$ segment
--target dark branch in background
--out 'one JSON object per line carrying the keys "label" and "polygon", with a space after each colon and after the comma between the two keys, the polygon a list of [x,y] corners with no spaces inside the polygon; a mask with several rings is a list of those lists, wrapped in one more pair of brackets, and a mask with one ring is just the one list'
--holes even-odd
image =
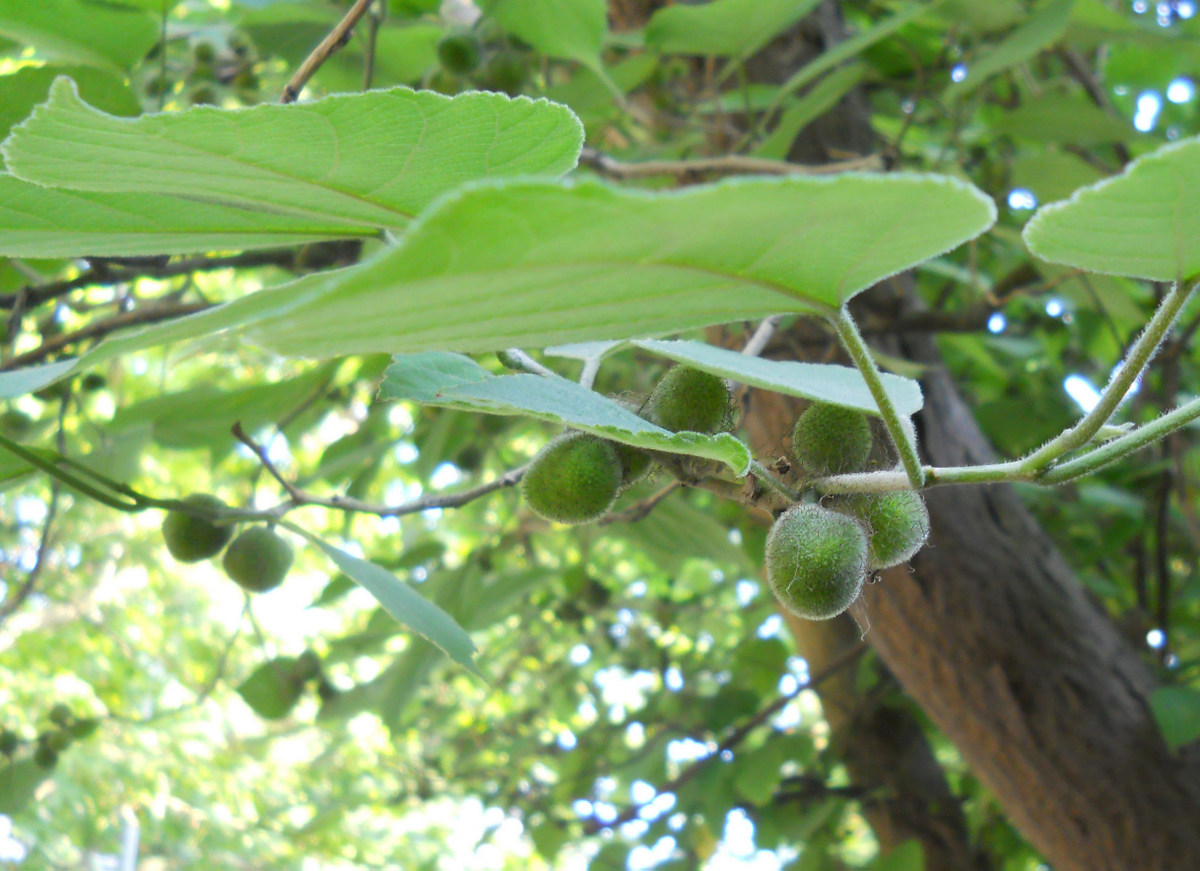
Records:
{"label": "dark branch in background", "polygon": [[51,483],[51,493],[34,564],[28,572],[20,587],[0,605],[0,625],[19,608],[34,591],[38,580],[46,564],[53,529],[60,502],[61,488],[57,481]]}
{"label": "dark branch in background", "polygon": [[432,495],[397,505],[390,505],[366,502],[343,496],[322,497],[299,488],[283,477],[270,461],[265,450],[250,437],[238,422],[232,429],[233,435],[253,452],[265,468],[285,490],[291,501],[280,507],[282,514],[293,507],[316,506],[375,515],[382,517],[400,516],[433,509],[458,508],[499,490],[514,486],[520,481],[527,467],[523,466],[509,470],[490,482],[476,487],[454,493]]}
{"label": "dark branch in background", "polygon": [[25,353],[13,356],[0,365],[0,371],[13,369],[41,362],[49,356],[66,347],[85,340],[101,338],[120,329],[132,326],[149,324],[179,318],[212,307],[209,303],[156,305],[117,314],[89,324],[76,331],[46,339],[41,346]]}
{"label": "dark branch in background", "polygon": [[624,180],[662,176],[671,176],[681,179],[707,174],[728,175],[811,175],[836,173],[854,170],[883,170],[883,162],[879,156],[872,155],[839,162],[811,166],[734,154],[715,157],[678,160],[662,160],[627,163],[619,161],[593,148],[585,146],[580,153],[579,164],[615,180]]}
{"label": "dark branch in background", "polygon": [[12,309],[17,305],[26,310],[79,289],[130,283],[142,278],[162,279],[221,269],[272,266],[293,270],[299,265],[297,248],[247,252],[226,257],[199,257],[164,263],[148,263],[135,267],[114,268],[108,260],[97,259],[90,261],[90,267],[75,278],[26,287],[15,293],[0,295],[0,309]]}
{"label": "dark branch in background", "polygon": [[[812,689],[857,660],[867,649],[864,643],[856,643],[832,659],[827,667],[791,692],[782,695],[755,714],[721,741],[714,752],[686,768],[658,789],[658,793],[673,793],[697,777],[726,750],[731,750],[740,744],[756,729],[780,711],[804,690]],[[634,804],[628,806],[610,822],[591,821],[585,827],[586,834],[595,834],[606,828],[616,828],[637,818],[644,805]]]}
{"label": "dark branch in background", "polygon": [[339,23],[330,32],[305,60],[297,71],[285,86],[280,97],[280,102],[285,104],[294,102],[307,82],[329,58],[348,42],[354,27],[366,12],[373,0],[357,0]]}

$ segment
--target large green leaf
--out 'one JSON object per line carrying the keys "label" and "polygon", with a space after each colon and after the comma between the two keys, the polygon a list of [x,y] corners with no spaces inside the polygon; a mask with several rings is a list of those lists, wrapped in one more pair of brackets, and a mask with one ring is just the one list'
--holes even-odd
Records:
{"label": "large green leaf", "polygon": [[443,610],[418,594],[408,585],[381,567],[354,556],[329,544],[297,527],[287,523],[288,528],[302,535],[327,554],[342,572],[374,596],[390,615],[440,648],[455,661],[477,675],[482,676],[474,661],[475,646],[469,635]]}
{"label": "large green leaf", "polygon": [[[857,369],[847,366],[771,360],[747,355],[699,342],[681,341],[636,341],[638,346],[681,363],[753,386],[773,391],[878,414],[878,408],[863,377]],[[919,384],[909,379],[885,373],[882,377],[885,388],[900,415],[912,415],[921,409],[923,401]]]}
{"label": "large green leaf", "polygon": [[647,47],[663,52],[708,55],[751,55],[776,35],[806,15],[819,4],[819,0],[717,0],[699,6],[683,5],[667,6],[657,11],[646,26],[645,39]]}
{"label": "large green leaf", "polygon": [[218,250],[243,250],[284,246],[331,239],[376,235],[376,229],[331,218],[320,220],[162,194],[134,193],[93,193],[50,188],[0,173],[0,255],[27,257],[125,256],[196,253]]}
{"label": "large green leaf", "polygon": [[600,69],[599,53],[606,33],[606,5],[604,0],[492,0],[487,12],[509,33],[518,37],[548,55],[579,61],[595,69]]}
{"label": "large green leaf", "polygon": [[11,173],[26,180],[48,186],[107,193],[164,193],[187,198],[364,227],[400,227],[439,195],[463,182],[495,176],[560,175],[574,167],[582,141],[582,127],[568,108],[548,102],[474,91],[451,99],[434,92],[403,88],[353,95],[336,95],[309,103],[259,106],[239,111],[200,106],[181,112],[144,116],[133,121],[115,118],[84,104],[69,78],[54,83],[49,100],[13,131],[2,147]]}
{"label": "large green leaf", "polygon": [[970,184],[940,176],[847,174],[834,177],[794,177],[732,181],[665,195],[617,189],[596,181],[573,184],[527,181],[474,185],[442,200],[391,249],[355,267],[314,275],[247,296],[191,317],[110,340],[86,358],[88,364],[164,343],[235,331],[284,354],[330,358],[355,353],[438,350],[483,351],[651,335],[782,312],[831,314],[850,297],[886,277],[952,248],[990,227],[996,213],[993,202]]}
{"label": "large green leaf", "polygon": [[1185,280],[1200,276],[1200,206],[1194,194],[1200,184],[1200,140],[1194,138],[1164,147],[1131,163],[1121,175],[1079,190],[1068,200],[1043,206],[1027,224],[1022,236],[1031,251],[1042,259],[1098,272],[1162,281]]}
{"label": "large green leaf", "polygon": [[675,434],[648,422],[609,398],[560,377],[525,374],[495,376],[465,356],[438,351],[399,356],[386,371],[379,393],[381,399],[404,400],[458,409],[503,414],[522,414],[564,425],[641,448],[672,452],[717,460],[730,466],[737,474],[746,474],[752,457],[744,444],[729,434],[705,435],[694,433]]}
{"label": "large green leaf", "polygon": [[118,70],[128,70],[144,57],[159,39],[159,25],[154,17],[140,11],[78,0],[0,0],[0,34],[35,47],[45,55],[63,60]]}

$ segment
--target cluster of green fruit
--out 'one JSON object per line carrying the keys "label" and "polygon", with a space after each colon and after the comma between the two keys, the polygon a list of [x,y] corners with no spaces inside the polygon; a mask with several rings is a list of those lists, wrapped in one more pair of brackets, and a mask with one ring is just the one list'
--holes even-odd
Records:
{"label": "cluster of green fruit", "polygon": [[[32,755],[33,762],[41,768],[50,769],[56,765],[60,754],[75,741],[86,737],[95,731],[100,721],[94,718],[77,718],[66,704],[59,703],[52,707],[47,716],[50,725],[37,736]],[[16,731],[6,728],[0,730],[0,754],[10,760],[18,754],[26,743]]]}
{"label": "cluster of green fruit", "polygon": [[[566,432],[549,442],[531,461],[522,479],[522,494],[528,506],[543,519],[565,524],[580,524],[598,520],[609,511],[620,494],[647,474],[654,460],[650,453],[581,432]],[[676,366],[667,372],[643,404],[634,409],[641,417],[662,428],[675,432],[715,433],[725,427],[729,418],[730,394],[724,380],[714,375],[684,366]]]}
{"label": "cluster of green fruit", "polygon": [[[781,602],[794,614],[809,619],[829,619],[843,612],[858,598],[869,571],[883,570],[908,561],[922,546],[929,535],[929,516],[921,494],[911,491],[833,497],[828,505],[798,504],[779,516],[768,535],[766,546],[767,581]],[[869,416],[859,411],[827,404],[813,404],[797,419],[793,433],[793,455],[805,474],[820,477],[866,470],[873,445]]]}
{"label": "cluster of green fruit", "polygon": [[291,546],[272,529],[266,526],[253,526],[234,537],[234,524],[213,522],[229,507],[217,497],[207,494],[192,494],[182,501],[195,509],[195,513],[171,510],[164,519],[162,531],[168,551],[178,562],[193,563],[215,557],[228,545],[222,560],[223,567],[229,577],[249,592],[264,592],[275,588],[282,582],[292,564],[293,556]]}

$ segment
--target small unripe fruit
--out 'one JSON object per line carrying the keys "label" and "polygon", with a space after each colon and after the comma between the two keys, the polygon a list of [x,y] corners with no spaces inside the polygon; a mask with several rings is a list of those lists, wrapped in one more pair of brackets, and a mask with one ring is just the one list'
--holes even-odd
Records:
{"label": "small unripe fruit", "polygon": [[291,566],[293,558],[292,550],[285,540],[271,529],[264,526],[255,526],[244,531],[231,543],[223,559],[223,566],[227,575],[245,589],[251,592],[265,592],[278,586],[283,580]]}
{"label": "small unripe fruit", "polygon": [[39,746],[44,746],[57,753],[67,748],[71,744],[72,737],[69,731],[59,729],[55,731],[44,733],[39,736]]}
{"label": "small unripe fruit", "polygon": [[918,552],[928,537],[930,529],[929,515],[922,496],[914,491],[895,492],[857,496],[847,500],[846,508],[863,522],[869,531],[868,568],[875,570],[886,569],[906,562]]}
{"label": "small unripe fruit", "polygon": [[597,520],[609,510],[616,499],[621,485],[623,469],[617,450],[612,443],[583,433],[572,432],[558,436],[546,445],[532,460],[522,479],[522,493],[528,506],[543,519],[565,524],[579,524]]}
{"label": "small unripe fruit", "polygon": [[53,706],[48,714],[48,719],[57,726],[64,726],[74,718],[69,707],[61,702]]}
{"label": "small unripe fruit", "polygon": [[477,82],[483,89],[517,95],[529,77],[530,65],[526,55],[510,51],[504,51],[493,55],[479,73]]}
{"label": "small unripe fruit", "polygon": [[859,596],[866,576],[868,543],[866,529],[853,518],[815,504],[801,504],[790,509],[778,518],[767,537],[765,553],[768,583],[783,605],[795,615],[812,620],[830,619],[845,611]]}
{"label": "small unripe fruit", "polygon": [[724,428],[729,414],[730,394],[727,386],[722,378],[703,371],[684,366],[676,366],[666,373],[651,393],[641,415],[656,425],[673,432],[688,431],[702,433],[714,433]]}
{"label": "small unripe fruit", "polygon": [[466,75],[478,68],[482,59],[482,47],[479,41],[474,35],[467,33],[448,34],[438,43],[437,53],[441,66],[447,71],[457,75]]}
{"label": "small unripe fruit", "polygon": [[[167,549],[178,562],[193,563],[215,556],[233,536],[233,526],[218,526],[203,518],[180,512],[169,512],[163,522],[162,530]],[[227,507],[219,498],[208,494],[194,494],[185,498],[183,502],[214,514]]]}
{"label": "small unripe fruit", "polygon": [[213,88],[206,86],[201,86],[194,89],[191,93],[190,98],[190,102],[193,106],[214,105],[218,102],[218,97],[216,92]]}
{"label": "small unripe fruit", "polygon": [[215,60],[216,54],[215,46],[208,42],[197,42],[193,48],[193,58],[198,63],[205,63],[210,64]]}
{"label": "small unripe fruit", "polygon": [[820,476],[842,474],[861,470],[865,467],[871,450],[872,436],[868,417],[864,412],[824,403],[817,403],[805,410],[796,421],[793,432],[793,454],[801,467],[811,475]]}
{"label": "small unripe fruit", "polygon": [[0,754],[10,757],[15,753],[21,743],[20,737],[14,732],[8,729],[0,730]]}
{"label": "small unripe fruit", "polygon": [[58,752],[47,746],[39,743],[33,756],[33,760],[37,766],[43,769],[50,769],[56,766],[58,759]]}

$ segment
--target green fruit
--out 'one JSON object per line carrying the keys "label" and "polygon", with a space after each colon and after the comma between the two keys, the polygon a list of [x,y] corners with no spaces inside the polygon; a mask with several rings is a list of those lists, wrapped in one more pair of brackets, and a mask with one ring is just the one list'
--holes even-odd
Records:
{"label": "green fruit", "polygon": [[95,392],[102,389],[107,386],[107,379],[103,374],[94,372],[85,374],[81,381],[81,387],[84,392]]}
{"label": "green fruit", "polygon": [[930,520],[922,495],[914,491],[895,492],[852,497],[846,501],[846,509],[860,519],[869,531],[868,568],[875,570],[885,569],[906,562],[919,551],[929,536]]}
{"label": "green fruit", "polygon": [[230,545],[223,558],[223,565],[227,575],[245,589],[251,592],[265,592],[278,586],[283,580],[291,566],[293,558],[292,550],[285,540],[267,526],[256,526],[243,531]]}
{"label": "green fruit", "polygon": [[865,467],[871,450],[872,436],[868,416],[860,411],[823,403],[818,403],[811,406],[798,417],[793,430],[793,454],[801,467],[811,475],[820,476],[841,474],[858,471]]}
{"label": "green fruit", "polygon": [[33,429],[34,419],[27,414],[17,409],[10,409],[0,414],[0,429],[13,438],[19,439],[28,434]]}
{"label": "green fruit", "polygon": [[[653,463],[651,455],[646,451],[624,444],[613,442],[622,466],[622,473],[621,486],[622,490],[627,489],[643,478],[649,471]],[[611,397],[619,404],[627,410],[641,417],[643,401],[627,397]]]}
{"label": "green fruit", "polygon": [[529,76],[530,68],[528,57],[520,52],[504,51],[493,55],[479,73],[478,84],[484,89],[514,95],[518,94]]}
{"label": "green fruit", "polygon": [[543,519],[565,524],[579,524],[597,520],[611,508],[619,492],[623,469],[617,450],[611,443],[583,433],[571,432],[559,436],[548,443],[532,460],[522,479],[522,493],[528,506]]}
{"label": "green fruit", "polygon": [[829,619],[845,611],[860,594],[866,575],[868,546],[866,529],[853,518],[815,504],[801,504],[780,515],[767,536],[765,553],[768,583],[782,604],[795,615],[812,620]]}
{"label": "green fruit", "polygon": [[730,394],[724,380],[717,376],[685,366],[676,366],[667,372],[651,393],[641,415],[656,425],[673,432],[685,431],[714,434],[725,427],[729,414]]}
{"label": "green fruit", "polygon": [[217,93],[213,88],[206,86],[201,86],[194,89],[191,93],[190,98],[190,102],[193,106],[210,105],[215,105],[218,101]]}
{"label": "green fruit", "polygon": [[58,759],[58,752],[44,744],[39,744],[34,754],[33,759],[37,766],[44,769],[50,769],[56,766]]}
{"label": "green fruit", "polygon": [[153,76],[145,82],[145,93],[151,97],[158,97],[169,93],[173,86],[169,78],[160,73]]}
{"label": "green fruit", "polygon": [[295,681],[304,682],[319,676],[321,672],[321,661],[319,656],[314,650],[305,650],[296,660],[291,671],[291,676]]}
{"label": "green fruit", "polygon": [[193,48],[193,58],[198,63],[212,64],[216,57],[216,52],[214,46],[208,42],[197,42]]}
{"label": "green fruit", "polygon": [[48,714],[49,721],[59,726],[64,726],[72,720],[73,716],[69,707],[61,702],[53,706]]}
{"label": "green fruit", "polygon": [[437,54],[442,68],[457,75],[469,74],[479,67],[483,54],[482,46],[474,35],[467,33],[458,33],[445,36],[437,45]]}
{"label": "green fruit", "polygon": [[16,752],[21,742],[20,737],[14,732],[8,729],[0,730],[0,754],[10,757]]}
{"label": "green fruit", "polygon": [[[234,532],[232,526],[217,526],[208,519],[181,512],[172,511],[167,514],[162,526],[162,530],[167,549],[178,562],[193,563],[215,556],[228,543]],[[182,501],[214,516],[227,507],[219,498],[207,494],[192,494]]]}

